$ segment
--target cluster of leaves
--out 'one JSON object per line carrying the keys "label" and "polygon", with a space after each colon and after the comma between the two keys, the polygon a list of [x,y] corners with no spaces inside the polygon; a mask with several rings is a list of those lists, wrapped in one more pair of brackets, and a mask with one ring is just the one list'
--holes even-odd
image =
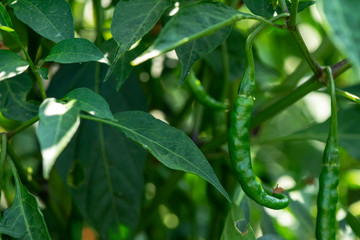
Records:
{"label": "cluster of leaves", "polygon": [[[323,84],[322,69],[310,58],[314,56],[321,65],[332,65],[336,77],[351,67],[348,61],[339,61],[343,52],[354,66],[349,76],[358,81],[357,69],[360,65],[355,27],[359,22],[356,12],[360,6],[347,0],[340,4],[338,0],[324,2],[322,7],[328,22],[316,22],[308,9],[315,1],[226,0],[222,1],[122,0],[103,1],[51,0],[7,0],[0,3],[0,130],[2,137],[0,164],[0,184],[8,204],[0,223],[0,233],[18,239],[87,239],[89,232],[101,239],[189,239],[201,237],[208,239],[254,239],[263,232],[261,239],[281,239],[314,238],[314,213],[305,205],[315,205],[317,188],[307,184],[319,175],[321,163],[321,149],[311,140],[326,141],[329,121],[319,124],[302,102],[287,108],[311,91],[319,89]],[[211,109],[196,102],[184,82],[191,69],[199,76],[208,92],[222,102],[232,102],[245,65],[244,58],[245,39],[254,25],[254,21],[267,23],[274,28],[265,32],[267,38],[259,38],[256,50],[256,80],[258,84],[256,111],[252,124],[256,143],[263,146],[255,151],[256,159],[255,167],[266,185],[271,185],[283,175],[299,183],[286,190],[291,200],[289,209],[279,211],[278,215],[252,203],[240,189],[232,172],[226,146],[229,111]],[[358,107],[344,99],[339,112],[339,143],[342,148],[342,169],[340,199],[341,209],[346,217],[339,222],[339,235],[360,236],[359,212],[351,211],[360,200],[351,196],[360,190],[360,184],[352,179],[360,175],[352,166],[360,156],[356,147],[357,121],[360,116]],[[295,21],[299,11],[299,22],[310,24],[320,37],[320,46],[311,55],[302,40]],[[360,101],[355,95],[360,86],[355,85],[345,91],[339,89],[339,94],[354,101]],[[274,23],[267,20],[275,14],[284,14],[285,20]],[[308,76],[312,69],[315,74],[304,84],[295,89],[301,78]],[[292,58],[298,62],[296,70],[288,70],[288,63]],[[287,216],[294,220],[291,226],[281,223],[280,219]],[[346,86],[355,83],[340,77],[340,83]],[[93,10],[92,19],[85,11],[90,6]],[[295,1],[298,5],[297,11],[291,11]],[[265,121],[286,109],[270,121]],[[303,201],[295,200],[296,193]],[[328,36],[337,47],[331,45]],[[288,131],[284,132],[284,122]]]}

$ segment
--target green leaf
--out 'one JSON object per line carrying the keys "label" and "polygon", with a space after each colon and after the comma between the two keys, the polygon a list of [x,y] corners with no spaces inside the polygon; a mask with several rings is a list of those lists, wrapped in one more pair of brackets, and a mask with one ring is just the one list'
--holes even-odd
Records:
{"label": "green leaf", "polygon": [[62,0],[18,0],[12,2],[10,6],[14,9],[15,16],[26,24],[36,32],[42,36],[55,42],[59,42],[66,39],[74,37],[74,24],[70,6],[66,1]]}
{"label": "green leaf", "polygon": [[360,238],[360,219],[352,214],[352,213],[348,211],[345,213],[347,213],[346,217],[346,221],[358,238],[359,236]]}
{"label": "green leaf", "polygon": [[235,239],[252,240],[256,239],[254,232],[250,224],[250,208],[248,199],[245,195],[245,193],[240,190],[235,194],[235,198],[233,202],[226,218],[225,223],[221,237],[221,240],[231,240]]}
{"label": "green leaf", "polygon": [[108,104],[104,98],[101,95],[97,94],[93,91],[88,88],[77,88],[68,93],[64,98],[67,99],[72,99],[77,100],[80,106],[80,109],[92,115],[103,119],[107,119],[114,120],[114,118],[112,114]]}
{"label": "green leaf", "polygon": [[110,64],[104,55],[93,43],[86,39],[74,38],[72,39],[66,39],[56,44],[51,50],[48,56],[45,58],[44,62],[47,62],[51,61],[61,63],[79,63],[93,61],[105,63]]}
{"label": "green leaf", "polygon": [[189,73],[191,68],[195,62],[212,51],[223,42],[224,42],[229,35],[231,31],[231,26],[219,30],[209,36],[197,39],[186,44],[176,48],[176,53],[178,57],[181,64],[181,68],[180,83],[183,83]]}
{"label": "green leaf", "polygon": [[28,62],[23,59],[13,52],[8,50],[0,50],[0,81],[9,78],[13,77],[20,74],[26,70],[29,66]]}
{"label": "green leaf", "polygon": [[49,80],[48,79],[49,70],[46,68],[41,68],[37,70],[37,71],[43,79]]}
{"label": "green leaf", "polygon": [[[299,12],[300,12],[304,10],[308,7],[316,3],[316,1],[306,0],[301,0],[300,2],[299,0],[298,11]],[[290,12],[291,8],[291,2],[288,0],[286,0],[286,4]]]}
{"label": "green leaf", "polygon": [[42,214],[38,206],[36,199],[21,183],[14,164],[10,162],[11,167],[15,181],[16,193],[14,201],[12,206],[5,211],[0,224],[0,232],[4,234],[8,235],[14,238],[23,240],[34,239],[47,239],[51,239],[49,234]]}
{"label": "green leaf", "polygon": [[13,29],[12,23],[10,17],[7,12],[5,7],[4,7],[2,3],[0,3],[0,28],[1,30],[8,29]]}
{"label": "green leaf", "polygon": [[230,25],[233,23],[242,19],[252,19],[257,17],[252,15],[240,12],[219,2],[200,2],[185,7],[179,10],[179,12],[173,17],[172,17],[163,29],[151,47],[147,51],[132,62],[133,66],[139,64],[151,58],[156,57],[164,53],[198,38],[209,35],[220,29]]}
{"label": "green leaf", "polygon": [[[97,231],[100,239],[127,239],[118,236],[127,232],[132,240],[137,225],[139,212],[143,191],[143,169],[146,152],[137,144],[127,138],[120,132],[110,126],[100,124],[92,121],[82,120],[79,129],[67,147],[56,161],[56,167],[63,181],[69,184],[68,189],[85,222]],[[47,92],[48,96],[60,98],[73,89],[83,87],[94,89],[95,63],[62,65],[52,80]],[[131,77],[118,92],[114,89],[115,82],[114,76],[108,82],[100,84],[100,94],[109,104],[112,111],[120,111],[137,109],[146,110],[146,100],[138,80]],[[101,65],[101,78],[106,74],[106,65]]]}
{"label": "green leaf", "polygon": [[116,49],[117,49],[117,43],[112,39],[102,45],[102,49],[105,54],[108,54],[108,59],[112,62],[113,62],[108,70],[107,74],[104,81],[107,81],[113,72],[116,78],[116,90],[118,91],[128,78],[134,67],[130,64],[131,60],[132,60],[140,55],[145,49],[145,45],[140,42],[139,45],[132,49],[124,53],[121,58],[114,62]]}
{"label": "green leaf", "polygon": [[210,165],[204,156],[190,138],[181,131],[164,123],[147,113],[139,111],[129,111],[115,114],[115,121],[111,123],[107,122],[120,130],[128,137],[139,144],[146,149],[156,158],[167,167],[177,170],[181,170],[198,175],[210,183],[224,195],[226,199],[230,201],[230,199],[226,191],[222,186]]}
{"label": "green leaf", "polygon": [[356,67],[359,72],[360,70],[360,50],[358,44],[360,41],[360,31],[358,27],[360,24],[360,15],[358,14],[360,11],[360,1],[346,0],[331,0],[329,1],[321,1],[324,3],[322,5],[324,13],[329,24],[329,33],[335,45],[346,54]]}
{"label": "green leaf", "polygon": [[[171,0],[122,0],[116,5],[111,26],[111,32],[115,40],[118,44],[115,57],[105,77],[106,82],[114,71],[120,72],[118,69],[128,64],[123,62],[130,56],[133,57],[138,57],[136,56],[129,55],[125,59],[122,54],[126,51],[152,29],[163,13],[171,4]],[[121,88],[122,82],[127,78],[120,77],[117,81],[117,89]]]}
{"label": "green leaf", "polygon": [[257,15],[262,16],[268,18],[273,16],[275,11],[278,4],[279,3],[275,0],[246,0],[242,1],[244,2],[249,10],[253,13]]}
{"label": "green leaf", "polygon": [[22,74],[12,78],[0,81],[0,111],[4,117],[15,120],[26,121],[36,116],[38,112],[38,104],[31,102],[27,102],[26,99],[27,95],[31,90],[33,86],[33,82],[31,78],[26,74]]}
{"label": "green leaf", "polygon": [[40,105],[39,114],[40,119],[38,128],[36,133],[39,140],[43,162],[43,174],[45,178],[48,178],[51,170],[57,158],[69,142],[75,133],[80,123],[79,114],[80,109],[77,104],[76,100],[72,100],[67,103],[62,103],[53,98],[49,98],[44,100],[42,104]]}
{"label": "green leaf", "polygon": [[[360,161],[360,153],[357,146],[360,146],[360,125],[358,124],[360,120],[360,112],[358,108],[355,107],[347,109],[338,111],[338,122],[343,124],[339,124],[338,129],[338,136],[339,146],[347,150],[350,155],[356,159]],[[328,134],[329,124],[329,119],[323,123],[317,124],[308,128],[292,134],[287,136],[281,137],[275,140],[285,141],[290,140],[317,140],[322,142],[326,142]]]}
{"label": "green leaf", "polygon": [[148,32],[152,29],[163,13],[171,4],[171,0],[122,0],[116,5],[111,26],[111,32],[114,38],[120,47],[117,54],[119,56],[123,51],[127,51],[130,47],[144,36]]}

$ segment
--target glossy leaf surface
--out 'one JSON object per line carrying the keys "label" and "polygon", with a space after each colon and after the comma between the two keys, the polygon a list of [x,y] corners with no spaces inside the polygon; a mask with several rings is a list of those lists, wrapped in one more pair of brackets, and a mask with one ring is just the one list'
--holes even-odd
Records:
{"label": "glossy leaf surface", "polygon": [[155,57],[198,38],[209,35],[220,29],[229,25],[239,20],[253,17],[252,15],[240,12],[219,2],[200,2],[185,7],[178,12],[175,16],[171,18],[152,45],[145,53],[133,61],[132,64],[138,64],[151,58]]}
{"label": "glossy leaf surface", "polygon": [[55,45],[51,50],[49,54],[46,58],[45,61],[49,62],[50,61],[61,63],[80,63],[84,62],[95,61],[104,63],[109,64],[109,62],[99,49],[91,42],[86,39],[75,38],[71,39],[67,39],[60,42]]}
{"label": "glossy leaf surface", "polygon": [[42,157],[43,157],[43,174],[45,178],[48,178],[51,170],[57,158],[68,144],[75,133],[80,123],[79,115],[80,109],[75,99],[66,103],[62,103],[53,98],[46,98],[40,106],[39,113],[40,120],[37,131],[37,135],[40,144]]}
{"label": "glossy leaf surface", "polygon": [[111,28],[111,32],[114,38],[119,45],[121,49],[118,49],[117,56],[119,56],[122,52],[127,51],[130,47],[144,36],[148,32],[152,29],[163,13],[171,4],[171,0],[127,0],[129,1],[122,0],[116,5],[113,17]]}
{"label": "glossy leaf surface", "polygon": [[66,1],[62,0],[18,0],[13,2],[10,6],[14,9],[14,12],[18,19],[19,19],[26,24],[36,32],[42,36],[55,42],[59,42],[66,39],[74,37],[74,24],[72,15],[71,10],[69,5]]}
{"label": "glossy leaf surface", "polygon": [[23,59],[13,52],[8,50],[0,50],[0,81],[9,78],[13,77],[20,74],[26,70],[29,66],[29,64]]}
{"label": "glossy leaf surface", "polygon": [[101,95],[97,94],[93,91],[88,88],[77,88],[68,93],[64,98],[67,99],[73,99],[77,101],[81,110],[86,112],[92,115],[100,118],[113,120],[114,118],[112,114],[108,104],[104,98]]}
{"label": "glossy leaf surface", "polygon": [[129,112],[122,112],[114,115],[115,119],[114,125],[128,137],[139,144],[150,152],[156,158],[166,166],[172,169],[181,170],[198,175],[213,185],[217,189],[230,201],[230,199],[227,193],[217,178],[211,166],[201,152],[188,136],[181,131],[164,123],[160,120],[156,119],[147,113],[138,111],[133,111]]}

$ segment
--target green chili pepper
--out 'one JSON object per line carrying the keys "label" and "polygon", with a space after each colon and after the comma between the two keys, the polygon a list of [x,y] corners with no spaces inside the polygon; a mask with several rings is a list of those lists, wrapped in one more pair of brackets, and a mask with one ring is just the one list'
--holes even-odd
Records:
{"label": "green chili pepper", "polygon": [[[278,192],[272,196],[265,192],[265,191],[257,180],[252,168],[251,161],[249,137],[249,129],[254,101],[255,81],[255,72],[254,61],[252,51],[252,44],[255,37],[264,27],[262,23],[248,38],[246,44],[246,54],[247,62],[244,74],[241,81],[238,94],[234,103],[234,108],[231,114],[229,134],[229,148],[230,158],[238,180],[243,190],[247,195],[249,197],[261,205],[274,209],[281,209],[287,207],[289,203],[289,199]],[[275,190],[282,189],[280,188],[276,188]]]}
{"label": "green chili pepper", "polygon": [[186,80],[189,87],[189,88],[193,94],[196,99],[197,100],[204,105],[214,109],[224,109],[224,111],[227,107],[227,105],[223,103],[216,100],[209,95],[207,94],[200,81],[196,76],[194,72],[190,71],[189,75]]}
{"label": "green chili pepper", "polygon": [[331,100],[331,111],[330,128],[328,137],[323,156],[323,165],[319,180],[319,192],[317,202],[318,211],[316,225],[316,239],[327,240],[335,239],[336,233],[336,207],[338,200],[338,195],[337,188],[339,181],[339,156],[338,149],[337,126],[337,111],[334,81],[332,75],[331,67],[326,67],[326,72],[328,76]]}

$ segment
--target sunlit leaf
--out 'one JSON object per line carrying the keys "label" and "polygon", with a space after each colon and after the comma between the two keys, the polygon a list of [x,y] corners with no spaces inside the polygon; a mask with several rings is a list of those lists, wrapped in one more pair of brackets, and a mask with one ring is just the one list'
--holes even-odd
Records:
{"label": "sunlit leaf", "polygon": [[200,2],[185,7],[179,10],[179,12],[173,17],[168,22],[150,48],[143,54],[134,60],[132,64],[136,65],[147,60],[158,56],[164,53],[198,38],[209,35],[220,29],[230,25],[235,22],[244,19],[255,18],[252,15],[240,12],[219,2]]}
{"label": "sunlit leaf", "polygon": [[[105,81],[109,79],[110,76],[117,67],[118,69],[119,61],[124,61],[123,54],[126,51],[152,29],[163,13],[171,4],[171,0],[122,0],[116,5],[111,26],[111,32],[113,37],[118,44],[114,61],[112,63],[105,77]],[[119,89],[121,85],[118,80],[117,88]],[[125,66],[121,62],[120,65]]]}
{"label": "sunlit leaf", "polygon": [[15,120],[26,121],[36,116],[39,108],[38,104],[31,102],[27,102],[26,98],[33,86],[33,82],[31,78],[26,74],[22,74],[15,77],[8,79],[0,81],[0,110],[3,116],[7,118]]}
{"label": "sunlit leaf", "polygon": [[0,232],[4,234],[8,235],[14,238],[22,240],[35,239],[51,239],[49,234],[42,214],[38,206],[36,199],[22,184],[19,177],[16,169],[13,163],[11,161],[11,167],[14,179],[15,179],[16,195],[12,206],[5,211],[0,224]]}
{"label": "sunlit leaf", "polygon": [[62,103],[53,98],[46,98],[40,106],[39,112],[40,122],[36,133],[40,143],[42,158],[43,156],[43,174],[45,178],[48,178],[51,170],[57,158],[69,142],[75,133],[80,123],[79,114],[80,109],[76,101],[77,100],[72,100],[67,103]]}
{"label": "sunlit leaf", "polygon": [[131,46],[139,40],[148,32],[152,29],[163,13],[171,4],[171,0],[122,0],[116,5],[113,17],[111,28],[111,32],[114,38],[120,47],[117,54],[120,55],[124,51],[128,50]]}
{"label": "sunlit leaf", "polygon": [[114,118],[112,114],[108,104],[104,98],[101,95],[97,94],[93,91],[88,88],[77,88],[68,93],[64,98],[67,99],[75,99],[79,103],[80,107],[81,110],[86,112],[92,115],[100,118],[113,120]]}
{"label": "sunlit leaf", "polygon": [[72,39],[66,39],[56,44],[51,50],[49,54],[44,61],[51,61],[61,63],[79,63],[91,61],[95,61],[104,63],[109,64],[109,62],[103,54],[93,43],[86,39],[74,38]]}
{"label": "sunlit leaf", "polygon": [[130,64],[131,60],[132,60],[138,56],[145,50],[145,46],[140,41],[139,45],[132,49],[124,53],[118,60],[114,62],[115,58],[116,58],[115,53],[116,55],[117,43],[112,39],[102,44],[102,49],[105,54],[108,54],[108,58],[112,63],[108,71],[106,76],[105,81],[110,77],[109,73],[114,73],[114,74],[116,78],[116,90],[118,91],[128,78],[134,67]]}
{"label": "sunlit leaf", "polygon": [[28,62],[23,59],[16,54],[11,51],[7,50],[0,50],[0,81],[9,78],[13,77],[20,74],[26,70],[29,66]]}
{"label": "sunlit leaf", "polygon": [[11,29],[13,28],[11,20],[7,12],[5,7],[4,7],[2,3],[0,3],[0,28],[2,31],[4,27],[4,29],[10,28]]}
{"label": "sunlit leaf", "polygon": [[71,10],[69,5],[66,1],[62,0],[17,0],[12,2],[10,6],[14,9],[15,16],[26,24],[36,32],[42,36],[55,42],[59,42],[66,39],[74,37],[74,24],[72,15]]}
{"label": "sunlit leaf", "polygon": [[[112,127],[97,123],[92,121],[82,120],[79,128],[73,139],[56,161],[56,167],[63,181],[68,183],[68,189],[82,217],[99,235],[100,239],[127,239],[118,237],[126,234],[132,240],[138,220],[139,211],[143,190],[143,168],[146,152],[137,144],[127,138],[123,134]],[[60,98],[75,88],[94,88],[95,68],[95,63],[86,63],[84,64],[75,64],[63,65],[55,75],[48,90],[48,96]],[[113,76],[109,81],[100,85],[100,95],[106,99],[112,111],[120,111],[138,109],[146,110],[146,100],[139,83],[134,79],[126,82],[118,93],[115,88],[115,80]],[[101,77],[105,77],[106,65],[102,65]]]}

